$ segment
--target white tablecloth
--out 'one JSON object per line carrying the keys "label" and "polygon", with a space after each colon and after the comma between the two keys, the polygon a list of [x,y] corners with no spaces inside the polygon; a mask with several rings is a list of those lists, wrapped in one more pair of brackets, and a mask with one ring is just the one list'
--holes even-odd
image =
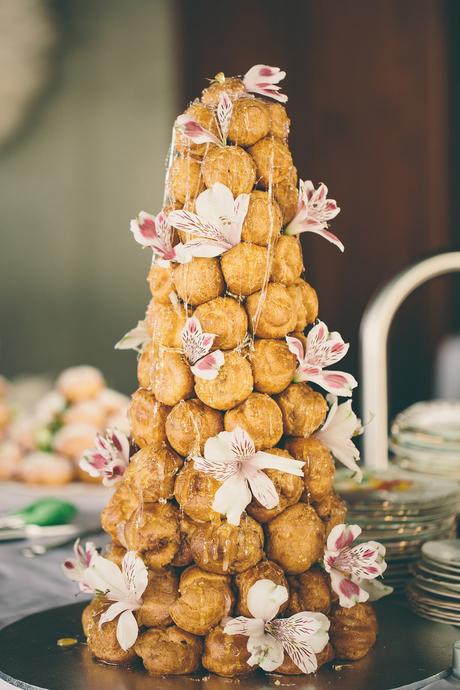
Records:
{"label": "white tablecloth", "polygon": [[[0,543],[0,627],[37,611],[74,602],[78,590],[77,586],[66,578],[61,569],[61,563],[72,554],[72,545],[58,548],[44,555],[31,559],[24,557],[21,552],[27,542],[23,541]],[[10,482],[0,484],[0,513],[20,508],[41,497],[54,496],[75,504],[79,510],[74,522],[98,529],[100,511],[110,498],[110,490],[100,486],[79,484],[68,485],[58,489],[35,487]],[[95,542],[98,547],[107,543],[107,536],[103,532],[87,538]]]}

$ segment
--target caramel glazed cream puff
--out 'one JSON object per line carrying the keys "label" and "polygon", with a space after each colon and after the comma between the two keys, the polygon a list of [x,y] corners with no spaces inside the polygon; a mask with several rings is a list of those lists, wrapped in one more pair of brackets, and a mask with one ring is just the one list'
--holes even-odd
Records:
{"label": "caramel glazed cream puff", "polygon": [[[346,506],[333,491],[334,463],[330,450],[314,436],[325,420],[329,410],[324,394],[305,382],[293,383],[298,363],[285,338],[290,334],[305,344],[304,331],[318,320],[318,297],[305,277],[299,236],[282,234],[298,210],[298,180],[288,143],[290,123],[284,105],[266,96],[249,92],[243,79],[218,75],[181,116],[207,132],[212,140],[190,138],[187,128],[176,128],[167,180],[168,212],[200,213],[200,195],[220,182],[234,197],[249,195],[239,241],[216,256],[195,256],[189,261],[154,261],[147,277],[151,296],[145,319],[146,335],[138,362],[138,388],[132,395],[129,411],[132,449],[130,463],[102,514],[102,527],[113,540],[105,556],[120,566],[127,551],[134,550],[148,569],[148,583],[135,616],[140,630],[136,642],[126,650],[119,645],[116,620],[98,625],[110,602],[99,596],[84,609],[83,623],[90,650],[96,658],[112,664],[131,664],[139,658],[150,675],[189,674],[202,668],[227,678],[253,674],[246,636],[224,632],[226,618],[251,615],[249,591],[260,580],[269,580],[288,591],[277,615],[285,617],[307,610],[327,616],[330,623],[328,644],[316,655],[318,667],[336,657],[347,661],[362,658],[376,642],[377,623],[370,603],[359,603],[349,609],[341,607],[322,564],[327,537],[335,526],[346,522]],[[237,526],[215,509],[214,500],[222,482],[194,466],[194,457],[203,455],[207,440],[239,428],[247,432],[257,451],[266,451],[286,462],[303,461],[301,477],[274,469],[265,470],[277,490],[278,505],[268,508],[252,497]],[[222,359],[213,377],[199,375],[200,359],[187,354],[182,334],[193,316],[204,334],[214,334],[208,353]],[[216,112],[224,94],[233,107],[225,138]],[[176,227],[170,247],[186,244],[194,238],[192,230]],[[302,671],[286,653],[276,673],[301,675]]]}

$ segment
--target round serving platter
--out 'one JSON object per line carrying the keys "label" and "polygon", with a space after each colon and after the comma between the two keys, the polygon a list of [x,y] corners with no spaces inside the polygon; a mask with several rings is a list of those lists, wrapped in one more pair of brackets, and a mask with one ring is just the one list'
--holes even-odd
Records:
{"label": "round serving platter", "polygon": [[[459,628],[422,619],[411,612],[403,601],[385,600],[376,604],[380,630],[378,643],[368,656],[357,662],[336,662],[310,677],[255,674],[247,678],[227,679],[208,674],[159,678],[149,677],[141,667],[121,668],[99,663],[93,659],[82,635],[80,619],[84,602],[41,612],[27,617],[0,630],[0,678],[13,686],[27,690],[178,690],[229,690],[234,686],[241,690],[265,690],[282,686],[304,690],[394,690],[401,688],[420,687],[417,682],[437,676],[450,666],[452,645],[460,636]],[[77,638],[80,642],[72,647],[63,648],[57,645],[57,640],[66,637]]]}

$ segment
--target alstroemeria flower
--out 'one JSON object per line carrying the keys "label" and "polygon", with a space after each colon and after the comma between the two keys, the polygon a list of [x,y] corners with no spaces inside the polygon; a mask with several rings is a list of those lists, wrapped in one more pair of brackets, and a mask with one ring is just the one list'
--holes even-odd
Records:
{"label": "alstroemeria flower", "polygon": [[382,575],[386,569],[387,565],[384,559],[385,553],[385,547],[380,543],[373,541],[366,542],[352,546],[361,533],[361,528],[357,525],[340,524],[334,527],[328,537],[323,560],[324,567],[330,575],[332,588],[339,597],[339,602],[342,607],[350,608],[359,602],[366,602],[369,598],[369,593],[360,586],[362,580],[372,580]]}
{"label": "alstroemeria flower", "polygon": [[129,463],[129,441],[126,435],[120,431],[115,429],[108,429],[105,436],[97,434],[95,448],[86,451],[79,463],[80,468],[92,477],[102,477],[102,483],[106,486],[110,486],[119,481],[123,475]]}
{"label": "alstroemeria flower", "polygon": [[386,596],[390,595],[394,590],[394,588],[388,585],[385,585],[382,581],[375,579],[371,580],[365,580],[360,583],[360,587],[366,591],[369,595],[368,600],[369,602],[373,602],[377,601]]}
{"label": "alstroemeria flower", "polygon": [[287,589],[267,579],[260,579],[249,590],[247,600],[248,608],[253,618],[240,616],[227,622],[223,632],[230,635],[248,635],[247,650],[252,654],[248,661],[248,665],[258,665],[267,672],[272,672],[282,664],[285,652],[303,673],[313,673],[317,668],[316,654],[325,648],[329,640],[328,632],[330,623],[327,617],[322,613],[300,612],[288,618],[275,618],[281,605],[289,598]]}
{"label": "alstroemeria flower", "polygon": [[349,348],[349,344],[345,343],[338,332],[330,332],[324,322],[320,321],[317,325],[312,328],[308,334],[305,352],[301,341],[295,337],[285,336],[290,351],[296,355],[299,365],[295,373],[294,382],[309,381],[315,383],[331,393],[341,396],[351,396],[353,388],[357,387],[357,382],[351,374],[339,371],[324,371],[325,368],[341,360],[346,354]]}
{"label": "alstroemeria flower", "polygon": [[256,450],[252,439],[245,430],[238,426],[232,432],[224,431],[207,440],[204,447],[204,456],[193,456],[195,468],[212,476],[222,484],[216,492],[212,506],[215,511],[227,516],[228,523],[239,526],[242,513],[253,497],[267,509],[275,508],[279,502],[279,497],[274,484],[263,470],[270,468],[298,476],[303,476],[302,469],[304,462]]}
{"label": "alstroemeria flower", "polygon": [[264,96],[272,98],[280,102],[285,103],[288,99],[287,95],[279,93],[281,87],[277,84],[286,77],[286,72],[282,71],[277,67],[273,67],[266,65],[255,65],[247,72],[243,78],[243,84],[248,92],[260,94]]}
{"label": "alstroemeria flower", "polygon": [[121,648],[126,651],[134,644],[138,636],[138,624],[133,613],[142,606],[142,596],[147,586],[148,580],[148,572],[146,566],[134,551],[128,551],[123,558],[121,570],[116,564],[105,558],[98,556],[92,561],[91,565],[85,572],[85,582],[91,590],[105,596],[109,601],[113,602],[101,616],[99,620],[99,627],[119,616],[117,626],[116,636]]}
{"label": "alstroemeria flower", "polygon": [[130,229],[135,239],[143,248],[150,247],[153,251],[155,260],[160,266],[165,267],[169,266],[171,261],[182,263],[186,263],[190,261],[191,257],[182,251],[183,247],[181,243],[173,246],[174,236],[174,228],[170,225],[164,212],[162,211],[155,216],[143,211],[141,211],[136,219],[131,220],[130,225]]}
{"label": "alstroemeria flower", "polygon": [[294,217],[285,229],[285,234],[290,235],[297,235],[303,232],[312,232],[320,235],[330,242],[337,246],[343,253],[344,245],[333,233],[328,230],[328,221],[336,217],[340,211],[335,200],[327,199],[328,189],[325,184],[320,184],[316,190],[312,182],[299,180],[299,193],[297,211]]}
{"label": "alstroemeria flower", "polygon": [[141,353],[147,343],[149,342],[150,338],[147,328],[146,320],[140,320],[134,328],[127,332],[114,346],[115,349],[124,350],[132,349],[140,353]]}
{"label": "alstroemeria flower", "polygon": [[204,379],[211,380],[217,377],[219,371],[224,362],[224,355],[221,350],[211,351],[215,335],[210,333],[203,332],[199,320],[193,316],[188,318],[182,330],[181,336],[184,354],[191,365],[191,370],[194,375]]}
{"label": "alstroemeria flower", "polygon": [[196,236],[183,245],[183,251],[191,257],[217,257],[241,242],[242,226],[247,212],[250,198],[250,194],[240,194],[235,200],[230,189],[221,183],[217,182],[198,196],[195,203],[196,213],[181,210],[173,211],[168,217],[168,222],[176,228]]}
{"label": "alstroemeria flower", "polygon": [[85,593],[93,593],[94,590],[86,583],[85,578],[86,571],[91,565],[98,554],[97,550],[93,542],[86,542],[85,546],[81,545],[80,539],[76,539],[74,546],[74,551],[75,559],[68,559],[61,565],[65,574],[69,579],[78,583],[80,590]]}
{"label": "alstroemeria flower", "polygon": [[358,449],[351,440],[353,437],[362,433],[362,428],[361,423],[355,414],[352,409],[350,400],[338,405],[337,397],[329,394],[327,398],[330,407],[328,415],[323,425],[313,436],[323,443],[330,451],[335,458],[355,473],[355,478],[359,483],[362,479],[362,472],[356,461],[361,457]]}
{"label": "alstroemeria flower", "polygon": [[218,125],[220,135],[220,139],[185,112],[176,119],[175,126],[182,134],[196,144],[211,143],[220,146],[225,146],[227,141],[227,137],[233,110],[233,105],[227,93],[223,92],[220,97],[216,110],[216,118]]}

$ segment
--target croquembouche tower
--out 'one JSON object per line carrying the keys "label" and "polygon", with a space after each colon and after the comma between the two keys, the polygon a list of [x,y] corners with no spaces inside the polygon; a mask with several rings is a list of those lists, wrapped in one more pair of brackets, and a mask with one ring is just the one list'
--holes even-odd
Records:
{"label": "croquembouche tower", "polygon": [[384,550],[378,542],[356,543],[360,527],[346,524],[346,507],[333,490],[335,459],[359,475],[358,452],[351,439],[361,429],[349,400],[357,381],[349,374],[329,368],[345,356],[349,345],[318,318],[318,294],[304,278],[299,233],[312,232],[344,250],[328,224],[340,211],[325,185],[299,180],[287,142],[290,125],[279,83],[286,75],[277,68],[257,64],[241,78],[218,75],[175,122],[167,175],[164,207],[156,216],[142,211],[130,226],[135,239],[154,254],[148,278],[151,295],[145,318],[119,345],[139,349],[138,384],[130,404],[131,439],[111,429],[84,458],[81,466],[116,487],[102,515],[102,525],[113,541],[103,557],[91,545],[76,545],[76,560],[67,562],[66,570],[84,591],[97,593],[83,614],[83,626],[94,657],[115,664],[141,663],[152,675],[193,673],[202,669],[228,677],[250,674],[258,668],[280,674],[310,674],[334,658],[352,660],[362,658],[376,642],[377,623],[370,601],[381,588],[375,579],[385,571]]}

